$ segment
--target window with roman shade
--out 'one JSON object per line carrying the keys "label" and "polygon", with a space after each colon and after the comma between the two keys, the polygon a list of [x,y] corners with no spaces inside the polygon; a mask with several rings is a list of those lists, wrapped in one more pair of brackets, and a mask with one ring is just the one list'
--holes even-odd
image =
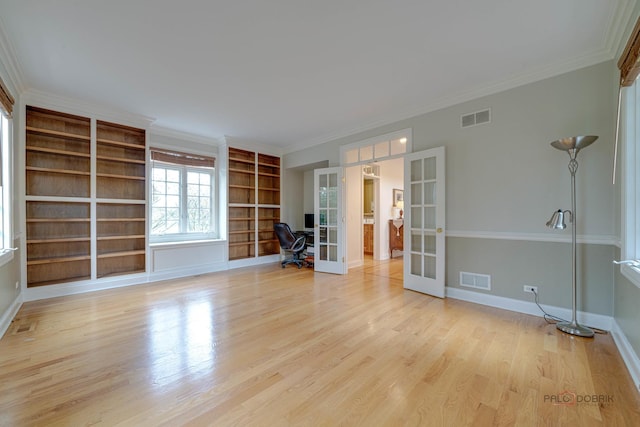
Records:
{"label": "window with roman shade", "polygon": [[215,158],[210,156],[158,148],[151,148],[152,173],[151,186],[151,226],[150,235],[152,241],[170,241],[210,239],[216,237],[215,220]]}

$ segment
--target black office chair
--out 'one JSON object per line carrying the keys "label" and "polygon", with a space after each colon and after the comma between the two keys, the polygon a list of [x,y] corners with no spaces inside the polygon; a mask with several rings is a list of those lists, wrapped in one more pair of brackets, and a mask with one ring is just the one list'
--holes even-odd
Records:
{"label": "black office chair", "polygon": [[286,257],[281,263],[283,269],[288,264],[293,263],[297,265],[299,269],[302,267],[305,262],[303,254],[306,247],[306,238],[304,235],[297,237],[286,223],[274,223],[274,229],[279,241],[281,249],[283,249],[286,254],[290,253],[290,256]]}

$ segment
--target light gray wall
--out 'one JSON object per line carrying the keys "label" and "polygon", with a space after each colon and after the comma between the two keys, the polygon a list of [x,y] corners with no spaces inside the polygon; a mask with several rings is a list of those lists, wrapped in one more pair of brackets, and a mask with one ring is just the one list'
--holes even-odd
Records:
{"label": "light gray wall", "polygon": [[282,204],[281,221],[289,224],[292,230],[302,230],[304,226],[304,205],[303,201],[305,197],[304,190],[304,178],[305,174],[302,170],[287,169],[281,170],[285,190],[282,194]]}
{"label": "light gray wall", "polygon": [[[471,290],[459,285],[459,272],[477,273],[491,275],[492,291],[476,291],[495,295],[533,302],[533,295],[522,291],[524,285],[538,286],[539,302],[546,305],[571,308],[571,252],[570,243],[564,243],[448,237],[446,241],[446,282],[449,287]],[[610,316],[613,312],[613,286],[611,262],[615,254],[615,247],[608,245],[597,245],[579,244],[577,248],[578,258],[578,310]]]}
{"label": "light gray wall", "polygon": [[[578,235],[612,242],[616,236],[616,191],[611,181],[616,93],[615,64],[610,61],[589,67],[339,139],[314,147],[285,155],[285,164],[297,165],[309,158],[326,160],[332,165],[339,165],[340,146],[406,128],[413,128],[413,152],[444,145],[446,151],[447,231],[463,237],[447,238],[451,247],[447,250],[447,285],[457,287],[459,270],[495,274],[495,286],[490,294],[530,301],[530,295],[522,292],[523,278],[539,287],[542,302],[570,308],[570,248],[568,243],[500,241],[468,237],[475,234],[503,236],[515,234],[545,239],[570,238],[570,228],[557,234],[544,226],[554,209],[570,209],[570,177],[567,167],[569,156],[549,146],[551,141],[566,136],[593,134],[601,136],[598,141],[580,153],[577,177]],[[590,266],[580,267],[586,290],[578,309],[609,315],[613,313],[612,294],[613,284],[612,245],[580,245],[580,259]],[[491,107],[492,123],[463,129],[460,125],[460,115]],[[548,272],[549,253],[555,253],[561,260]],[[482,256],[468,248],[477,248]]]}
{"label": "light gray wall", "polygon": [[[325,159],[332,165],[339,165],[339,146],[405,128],[413,128],[413,152],[445,145],[447,164],[447,230],[555,234],[541,227],[555,208],[570,208],[569,174],[567,170],[568,156],[552,148],[548,143],[560,137],[589,134],[599,135],[600,139],[592,146],[580,153],[577,195],[579,213],[584,213],[578,224],[578,234],[615,236],[614,204],[615,196],[610,177],[612,165],[615,97],[614,63],[610,61],[395,123],[285,155],[286,163],[294,166],[309,158]],[[460,115],[488,107],[492,108],[492,123],[464,129],[460,127]]]}
{"label": "light gray wall", "polygon": [[314,213],[314,170],[309,170],[304,172],[303,183],[303,191],[304,209],[304,213]]}

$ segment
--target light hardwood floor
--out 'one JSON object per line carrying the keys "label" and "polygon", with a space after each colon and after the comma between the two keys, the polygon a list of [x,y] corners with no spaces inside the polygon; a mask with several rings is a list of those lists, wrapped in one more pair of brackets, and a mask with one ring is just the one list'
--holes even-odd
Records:
{"label": "light hardwood floor", "polygon": [[609,334],[587,339],[562,334],[542,319],[450,299],[442,300],[402,289],[401,261],[394,260],[352,269],[346,277],[270,265],[42,301],[25,303],[0,343],[0,426],[164,425],[258,425],[269,426],[292,425],[416,425],[437,426],[544,425],[589,426],[640,425],[640,399]]}

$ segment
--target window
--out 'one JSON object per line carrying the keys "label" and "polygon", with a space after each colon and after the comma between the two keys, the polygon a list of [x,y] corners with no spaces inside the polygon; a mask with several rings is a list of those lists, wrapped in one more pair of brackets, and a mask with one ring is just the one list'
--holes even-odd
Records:
{"label": "window", "polygon": [[411,152],[411,129],[405,129],[403,130],[394,132],[354,143],[341,147],[341,151],[342,165],[350,165],[367,163],[387,159],[401,157],[406,153]]}
{"label": "window", "polygon": [[152,159],[151,220],[151,241],[202,240],[216,237],[214,223],[215,201],[215,159],[210,157],[157,149],[151,149]]}
{"label": "window", "polygon": [[10,178],[9,174],[10,170],[10,150],[11,120],[5,114],[0,113],[0,266],[13,258],[12,248],[10,217],[11,213],[10,196]]}
{"label": "window", "polygon": [[[622,258],[626,260],[635,260],[640,259],[640,149],[637,141],[640,136],[640,90],[637,80],[632,86],[624,90],[622,108],[621,137],[624,153],[622,188],[623,205],[622,210],[623,221],[622,242]],[[640,268],[625,264],[621,269],[622,273],[640,288]]]}

